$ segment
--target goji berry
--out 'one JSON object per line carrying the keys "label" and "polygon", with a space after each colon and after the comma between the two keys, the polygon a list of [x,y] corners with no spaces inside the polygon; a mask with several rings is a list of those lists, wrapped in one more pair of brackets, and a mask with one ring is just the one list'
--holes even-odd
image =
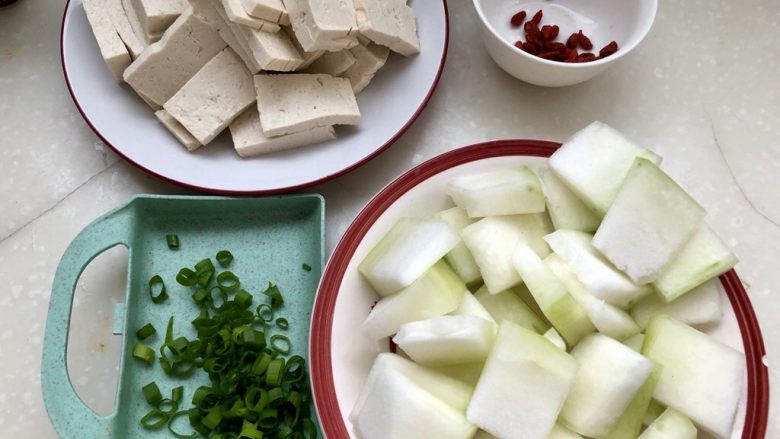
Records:
{"label": "goji berry", "polygon": [[577,62],[588,62],[593,61],[597,59],[596,55],[590,52],[586,52],[581,54],[577,57]]}
{"label": "goji berry", "polygon": [[544,25],[541,29],[542,38],[546,41],[552,41],[558,36],[559,32],[559,27],[556,25]]}
{"label": "goji berry", "polygon": [[525,21],[526,15],[526,11],[523,10],[519,12],[512,16],[510,21],[512,26],[518,27]]}
{"label": "goji berry", "polygon": [[527,42],[523,42],[525,43],[522,43],[522,50],[528,53],[533,55],[537,55],[538,53],[537,47]]}
{"label": "goji berry", "polygon": [[584,49],[588,51],[589,51],[593,49],[593,45],[591,41],[588,37],[584,35],[582,30],[579,30],[578,35],[579,45]]}
{"label": "goji berry", "polygon": [[605,58],[613,54],[618,50],[618,46],[616,42],[615,41],[611,41],[599,51],[599,57],[601,58]]}
{"label": "goji berry", "polygon": [[566,45],[562,43],[558,42],[549,41],[544,43],[543,48],[547,51],[559,51],[563,49],[566,49]]}
{"label": "goji berry", "polygon": [[576,62],[578,57],[578,53],[576,48],[570,48],[572,49],[568,49],[564,62]]}
{"label": "goji berry", "polygon": [[541,9],[532,17],[531,22],[532,22],[537,26],[539,25],[543,17],[543,12]]}
{"label": "goji berry", "polygon": [[567,47],[571,49],[575,49],[578,47],[579,43],[579,34],[577,33],[572,33],[567,40],[566,45]]}

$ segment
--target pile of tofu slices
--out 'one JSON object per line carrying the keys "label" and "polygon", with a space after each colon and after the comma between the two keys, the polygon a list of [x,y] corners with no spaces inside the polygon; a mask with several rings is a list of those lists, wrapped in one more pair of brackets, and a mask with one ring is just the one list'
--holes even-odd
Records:
{"label": "pile of tofu slices", "polygon": [[159,120],[190,152],[207,144],[229,126],[236,152],[243,157],[313,144],[335,138],[334,125],[357,125],[361,118],[355,95],[365,88],[387,59],[391,50],[405,56],[418,53],[420,49],[414,13],[404,0],[83,0],[83,5],[103,57],[117,81],[127,83],[154,111]]}

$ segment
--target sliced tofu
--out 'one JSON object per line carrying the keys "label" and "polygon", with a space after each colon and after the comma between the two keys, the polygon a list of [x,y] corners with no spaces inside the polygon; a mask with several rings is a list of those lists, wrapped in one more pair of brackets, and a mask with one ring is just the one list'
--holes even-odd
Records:
{"label": "sliced tofu", "polygon": [[239,33],[247,42],[253,57],[263,70],[278,71],[296,71],[305,61],[293,44],[286,32],[269,33],[234,24],[233,29]]}
{"label": "sliced tofu", "polygon": [[289,24],[289,16],[286,8],[282,1],[283,0],[241,0],[242,5],[247,14],[254,17],[281,24]]}
{"label": "sliced tofu", "polygon": [[357,26],[353,3],[345,0],[328,1],[324,0],[288,0],[284,3],[287,7],[291,23],[297,37],[305,51],[325,50],[332,51],[337,51],[353,47],[359,44],[357,40]]}
{"label": "sliced tofu", "polygon": [[117,0],[113,0],[105,2],[105,7],[109,14],[112,23],[116,31],[133,59],[138,57],[148,45],[145,40],[136,34],[124,9],[121,2]]}
{"label": "sliced tofu", "polygon": [[105,62],[112,74],[119,83],[123,82],[123,71],[131,64],[131,58],[129,53],[114,27],[110,18],[110,14],[108,10],[102,7],[99,1],[93,0],[84,0],[83,6],[94,35],[98,44],[101,54]]}
{"label": "sliced tofu", "polygon": [[371,43],[367,45],[359,45],[349,50],[356,59],[355,63],[341,75],[349,80],[355,94],[360,93],[370,82],[378,70],[384,66],[388,57],[390,52],[388,48]]}
{"label": "sliced tofu", "polygon": [[261,69],[259,65],[252,55],[247,42],[243,38],[239,38],[233,30],[225,12],[220,2],[209,0],[190,0],[190,3],[194,9],[195,13],[205,20],[208,23],[215,27],[222,38],[237,54],[244,62],[250,72],[254,74],[258,73]]}
{"label": "sliced tofu", "polygon": [[187,0],[131,0],[133,6],[136,12],[137,16],[146,35],[151,39],[157,35],[161,35],[184,11],[187,7]]}
{"label": "sliced tofu", "polygon": [[360,123],[361,116],[355,97],[348,80],[320,74],[290,74],[288,75],[257,75],[254,79],[263,133],[267,136],[274,136],[304,131],[319,127],[344,124],[353,125]]}
{"label": "sliced tofu", "polygon": [[247,157],[300,147],[335,139],[335,132],[332,126],[320,127],[296,133],[267,138],[262,132],[259,116],[256,106],[251,106],[229,125],[235,149],[241,157]]}
{"label": "sliced tofu", "polygon": [[406,4],[406,0],[354,0],[358,25],[361,34],[375,43],[388,47],[393,51],[406,56],[419,53],[420,45],[416,27],[415,15],[412,9]]}
{"label": "sliced tofu", "polygon": [[225,10],[230,21],[242,25],[261,31],[274,33],[279,31],[281,28],[277,23],[248,15],[243,6],[240,0],[220,0]]}
{"label": "sliced tofu", "polygon": [[333,76],[337,76],[343,73],[353,65],[356,61],[355,56],[348,50],[343,50],[338,52],[328,52],[323,55],[309,67],[308,72],[326,74]]}
{"label": "sliced tofu", "polygon": [[156,112],[157,111],[162,110],[162,106],[157,104],[149,99],[149,98],[145,96],[141,93],[137,93],[137,94],[150,108]]}
{"label": "sliced tofu", "polygon": [[145,32],[143,28],[131,0],[121,0],[122,8],[136,37],[143,42],[147,47],[151,42],[147,40]]}
{"label": "sliced tofu", "polygon": [[288,36],[291,42],[298,52],[303,59],[303,63],[298,67],[298,71],[299,70],[305,69],[327,52],[328,51],[322,50],[317,50],[312,52],[308,52],[304,50],[299,41],[292,27],[288,26],[284,26],[283,30]]}
{"label": "sliced tofu", "polygon": [[174,136],[188,151],[194,151],[202,145],[192,134],[165,110],[163,109],[155,112],[155,115],[160,121]]}
{"label": "sliced tofu", "polygon": [[124,80],[134,89],[151,101],[162,106],[196,73],[227,45],[214,27],[207,23],[189,8],[174,23],[160,41],[148,47],[124,72]]}
{"label": "sliced tofu", "polygon": [[164,105],[164,109],[183,125],[201,144],[206,145],[231,123],[239,115],[254,102],[255,98],[251,74],[232,49],[226,48],[211,60],[196,74]]}

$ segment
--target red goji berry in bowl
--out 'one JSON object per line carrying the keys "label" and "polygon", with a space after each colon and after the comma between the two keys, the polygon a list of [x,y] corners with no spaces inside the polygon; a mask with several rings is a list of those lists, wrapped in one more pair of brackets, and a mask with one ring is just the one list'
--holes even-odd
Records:
{"label": "red goji berry in bowl", "polygon": [[625,2],[617,2],[613,0],[590,0],[586,2],[577,0],[519,1],[515,0],[473,0],[482,28],[482,38],[487,51],[496,63],[509,74],[531,84],[554,87],[572,85],[591,79],[637,46],[648,33],[656,14],[658,0],[636,0]]}

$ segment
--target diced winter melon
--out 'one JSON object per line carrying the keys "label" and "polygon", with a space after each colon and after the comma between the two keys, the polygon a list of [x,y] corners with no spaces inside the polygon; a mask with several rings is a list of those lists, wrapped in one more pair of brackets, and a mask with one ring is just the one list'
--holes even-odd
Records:
{"label": "diced winter melon", "polygon": [[517,246],[513,258],[513,264],[521,276],[542,312],[569,345],[573,346],[582,338],[595,330],[584,309],[569,293],[565,287],[556,276],[530,247],[521,242]]}
{"label": "diced winter melon", "polygon": [[661,157],[637,145],[616,130],[598,121],[576,133],[549,158],[548,165],[564,183],[599,215],[603,216],[611,205],[626,175],[637,157],[643,157],[657,164],[661,163]]}
{"label": "diced winter melon", "polygon": [[499,439],[497,438],[491,434],[483,430],[478,430],[473,439]]}
{"label": "diced winter melon", "polygon": [[440,316],[451,312],[457,308],[461,301],[464,294],[468,293],[467,288],[447,264],[442,260],[435,264],[426,272],[410,285],[396,294],[382,298],[370,312],[362,327],[363,331],[369,338],[376,340],[397,333],[402,324],[409,322]]}
{"label": "diced winter melon", "polygon": [[359,266],[359,270],[380,296],[384,297],[396,292],[412,283],[460,242],[459,236],[445,221],[428,219],[401,218],[368,254]]}
{"label": "diced winter melon", "polygon": [[467,418],[482,429],[502,439],[545,439],[551,432],[574,379],[578,367],[576,361],[568,354],[555,346],[543,336],[509,322],[504,322],[500,326],[494,347],[488,358],[467,410]]}
{"label": "diced winter melon", "polygon": [[547,439],[582,439],[582,436],[564,427],[556,424]]}
{"label": "diced winter melon", "polygon": [[594,236],[592,244],[606,256],[616,267],[624,272],[637,284],[645,284],[655,281],[661,273],[682,250],[701,224],[706,212],[692,197],[658,167],[650,161],[638,158],[628,173],[617,195]]}
{"label": "diced winter melon", "polygon": [[644,341],[645,335],[640,333],[623,340],[623,344],[635,351],[640,352]]}
{"label": "diced winter melon", "polygon": [[560,335],[554,328],[550,328],[550,329],[542,335],[549,340],[557,347],[562,350],[566,351],[566,343]]}
{"label": "diced winter melon", "polygon": [[495,320],[485,307],[481,304],[473,294],[468,293],[463,296],[460,304],[457,309],[449,314],[454,315],[464,315],[480,317],[492,323],[496,324],[496,331],[497,329],[497,325]]}
{"label": "diced winter melon", "polygon": [[580,342],[570,353],[580,366],[568,397],[561,412],[561,419],[563,424],[574,431],[588,437],[600,438],[606,435],[616,424],[652,371],[654,366],[651,361],[611,338],[600,334],[592,334]]}
{"label": "diced winter melon", "polygon": [[702,223],[693,236],[685,245],[682,250],[660,274],[653,284],[659,293],[668,301],[674,300],[701,284],[716,277],[734,267],[739,260],[732,252],[706,223]]}
{"label": "diced winter melon", "polygon": [[540,257],[544,257],[551,252],[543,239],[546,234],[546,214],[541,214],[512,215],[485,218],[465,228],[460,232],[463,240],[470,251],[479,267],[483,279],[489,291],[495,294],[517,285],[522,281],[512,264],[512,256],[519,241],[528,244]]}
{"label": "diced winter melon", "polygon": [[618,439],[635,438],[639,435],[645,415],[652,400],[654,390],[660,376],[660,367],[656,366],[640,388],[634,396],[626,409],[620,417],[615,425],[604,439]]}
{"label": "diced winter melon", "polygon": [[444,437],[456,439],[470,439],[477,429],[463,415],[418,386],[398,371],[390,370],[383,374],[376,376],[374,380],[366,385],[363,390],[367,395],[361,406],[356,408],[351,417],[355,432],[362,439],[406,439],[414,437]]}
{"label": "diced winter melon", "polygon": [[[463,242],[460,242],[444,256],[446,261],[466,284],[472,284],[481,280],[481,276],[479,268],[469,250]],[[458,234],[464,228],[476,222],[476,219],[470,218],[463,209],[457,206],[437,213],[434,218],[446,221]]]}
{"label": "diced winter melon", "polygon": [[[474,387],[462,381],[445,375],[434,370],[414,363],[398,355],[390,353],[380,353],[376,358],[368,375],[364,389],[370,386],[377,376],[392,372],[398,372],[418,386],[460,413],[464,415]],[[362,390],[356,403],[354,412],[361,407],[369,393]]]}
{"label": "diced winter melon", "polygon": [[495,336],[495,324],[480,317],[470,316],[443,316],[424,320],[412,322],[403,324],[393,340],[412,360],[419,364],[429,366],[438,366],[454,364],[474,363],[484,361],[492,347]]}
{"label": "diced winter melon", "polygon": [[591,244],[592,235],[582,232],[562,229],[544,237],[545,240],[556,254],[563,260],[579,281],[583,283],[592,295],[620,308],[626,308],[654,290],[648,285],[637,285],[605,259]]}
{"label": "diced winter melon", "polygon": [[578,230],[586,232],[595,232],[601,222],[601,218],[597,215],[570,190],[560,180],[551,170],[547,168],[537,170],[545,196],[547,209],[555,229],[565,229]]}
{"label": "diced winter melon", "polygon": [[576,277],[557,254],[550,254],[544,261],[550,269],[562,283],[574,299],[581,305],[589,319],[598,331],[618,340],[623,340],[640,332],[641,330],[628,313],[592,295],[587,289]]}
{"label": "diced winter melon", "polygon": [[643,425],[647,426],[651,424],[666,410],[666,407],[661,404],[654,399],[650,403],[642,421]]}
{"label": "diced winter melon", "polygon": [[476,386],[484,366],[484,362],[477,363],[461,364],[433,367],[430,369],[432,370],[469,385],[472,389]]}
{"label": "diced winter melon", "polygon": [[722,310],[721,297],[718,280],[713,280],[700,286],[671,302],[667,303],[657,294],[649,295],[632,307],[631,314],[639,326],[645,328],[654,315],[667,315],[689,325],[698,325],[717,322],[722,318]]}
{"label": "diced winter melon", "polygon": [[545,201],[539,180],[535,173],[527,165],[521,165],[501,169],[457,177],[448,184],[448,193],[456,205],[466,210],[470,217],[479,217],[536,213],[545,211]]}
{"label": "diced winter melon", "polygon": [[640,435],[638,439],[696,439],[698,431],[690,419],[674,409],[667,409]]}
{"label": "diced winter melon", "polygon": [[730,437],[737,407],[744,388],[745,378],[745,359],[743,354],[705,334],[670,317],[664,315],[653,317],[647,329],[641,353],[662,366],[661,376],[654,392],[654,399],[683,413],[699,426],[719,438]]}
{"label": "diced winter melon", "polygon": [[541,334],[545,332],[549,329],[549,325],[542,320],[520,297],[515,290],[511,289],[506,290],[497,294],[491,294],[484,285],[473,295],[479,302],[491,315],[499,325],[506,320]]}

